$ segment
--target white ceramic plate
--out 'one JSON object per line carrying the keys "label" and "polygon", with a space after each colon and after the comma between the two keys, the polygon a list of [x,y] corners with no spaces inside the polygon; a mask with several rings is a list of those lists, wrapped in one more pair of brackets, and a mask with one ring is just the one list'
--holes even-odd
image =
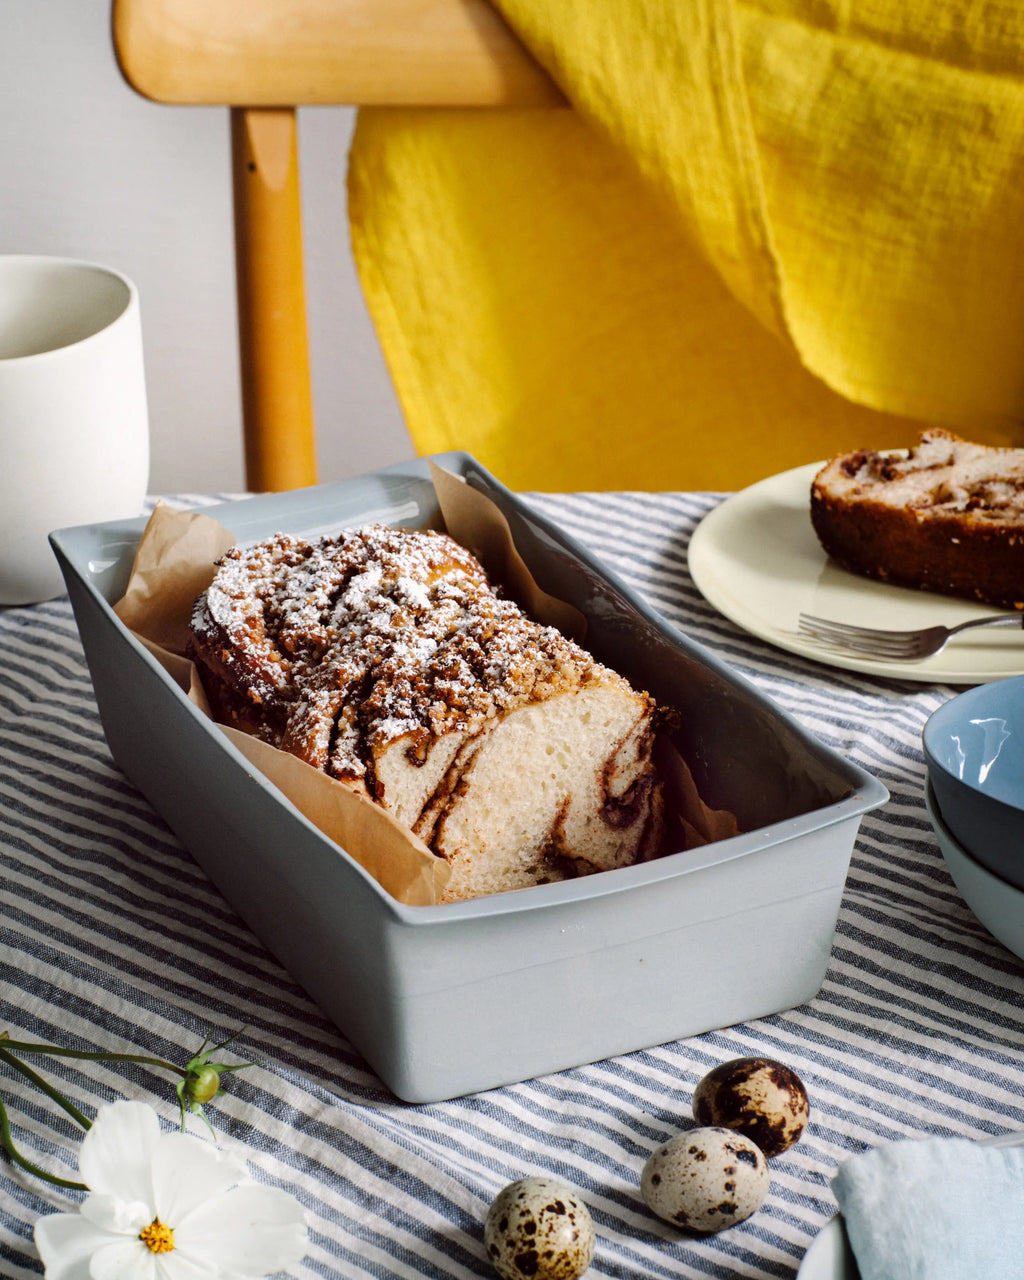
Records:
{"label": "white ceramic plate", "polygon": [[705,598],[729,620],[782,649],[843,669],[930,683],[975,684],[1024,673],[1024,634],[1012,628],[972,631],[950,643],[943,651],[921,662],[888,662],[828,648],[796,633],[800,612],[866,626],[895,629],[951,624],[996,612],[987,606],[876,582],[842,570],[823,553],[809,517],[811,481],[823,463],[813,463],[766,479],[726,499],[702,520],[690,541],[689,566],[694,582]]}
{"label": "white ceramic plate", "polygon": [[837,1215],[820,1231],[805,1254],[797,1273],[797,1280],[859,1280],[859,1273],[856,1262],[847,1240],[841,1217]]}

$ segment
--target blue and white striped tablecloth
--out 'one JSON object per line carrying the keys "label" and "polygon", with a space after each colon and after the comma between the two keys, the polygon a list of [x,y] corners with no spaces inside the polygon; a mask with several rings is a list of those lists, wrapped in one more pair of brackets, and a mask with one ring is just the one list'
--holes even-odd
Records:
{"label": "blue and white striped tablecloth", "polygon": [[[70,606],[65,600],[0,612],[0,1027],[16,1037],[185,1061],[211,1027],[222,1036],[246,1025],[237,1053],[259,1064],[235,1076],[210,1110],[219,1133],[243,1146],[257,1176],[290,1190],[309,1211],[309,1252],[293,1277],[471,1277],[492,1275],[481,1240],[486,1209],[502,1185],[529,1172],[545,1171],[577,1186],[591,1209],[599,1237],[593,1277],[792,1277],[815,1234],[835,1211],[829,1180],[844,1156],[889,1139],[928,1133],[980,1137],[1024,1126],[1024,966],[987,934],[968,910],[944,867],[924,809],[920,728],[953,689],[854,675],[785,654],[739,631],[702,601],[686,570],[688,536],[718,495],[539,495],[532,500],[604,559],[673,621],[733,665],[830,745],[876,774],[891,791],[891,802],[862,820],[825,985],[809,1004],[769,1018],[453,1102],[415,1107],[395,1100],[228,906],[108,756]],[[639,1172],[652,1148],[689,1125],[692,1087],[712,1065],[747,1053],[778,1057],[798,1071],[811,1093],[812,1123],[800,1144],[771,1162],[771,1195],[756,1216],[715,1238],[685,1239],[649,1215],[638,1197]],[[16,1280],[41,1273],[31,1234],[37,1216],[69,1202],[0,1159],[0,1275]],[[72,1178],[79,1131],[39,1094],[0,1073],[0,1086],[20,1145]],[[174,1121],[177,1106],[166,1076],[149,1068],[68,1063],[53,1074],[87,1114],[104,1100],[139,1096]]]}

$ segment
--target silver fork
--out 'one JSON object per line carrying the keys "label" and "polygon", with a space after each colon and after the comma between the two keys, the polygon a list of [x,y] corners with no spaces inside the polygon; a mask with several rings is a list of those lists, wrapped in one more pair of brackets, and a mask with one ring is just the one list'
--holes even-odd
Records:
{"label": "silver fork", "polygon": [[997,626],[1024,628],[1024,613],[1018,612],[973,619],[951,627],[936,626],[915,630],[889,630],[861,627],[803,614],[799,616],[798,633],[819,641],[831,647],[875,657],[885,661],[916,661],[939,652],[953,635],[972,628]]}

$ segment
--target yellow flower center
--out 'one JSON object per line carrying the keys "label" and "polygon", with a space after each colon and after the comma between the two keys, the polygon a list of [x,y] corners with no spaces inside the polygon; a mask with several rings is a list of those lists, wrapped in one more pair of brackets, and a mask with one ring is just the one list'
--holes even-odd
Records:
{"label": "yellow flower center", "polygon": [[139,1237],[146,1245],[152,1253],[164,1253],[172,1251],[175,1247],[173,1229],[162,1223],[157,1218],[140,1232]]}

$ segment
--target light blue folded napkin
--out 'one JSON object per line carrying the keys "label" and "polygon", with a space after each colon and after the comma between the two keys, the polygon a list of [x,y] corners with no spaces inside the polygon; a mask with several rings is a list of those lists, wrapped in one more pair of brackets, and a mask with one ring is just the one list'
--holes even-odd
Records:
{"label": "light blue folded napkin", "polygon": [[988,1148],[965,1139],[932,1139],[892,1142],[843,1162],[832,1182],[862,1280],[1017,1280],[1024,1275],[1024,1147]]}

